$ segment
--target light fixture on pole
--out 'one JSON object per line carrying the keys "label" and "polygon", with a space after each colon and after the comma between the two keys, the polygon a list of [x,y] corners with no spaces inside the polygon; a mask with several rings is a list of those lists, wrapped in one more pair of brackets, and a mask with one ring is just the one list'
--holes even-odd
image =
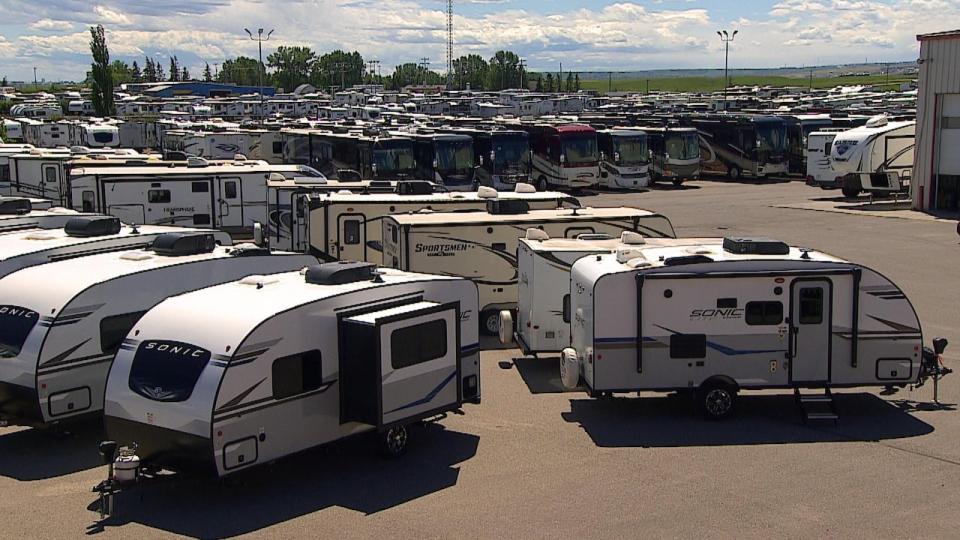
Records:
{"label": "light fixture on pole", "polygon": [[738,30],[734,30],[732,34],[728,34],[726,30],[721,31],[716,31],[721,40],[725,45],[725,58],[724,81],[724,108],[726,108],[727,91],[729,84],[728,69],[729,61],[729,48],[730,42],[734,41],[734,39],[738,32]]}
{"label": "light fixture on pole", "polygon": [[244,29],[251,39],[258,42],[259,63],[258,70],[258,76],[260,103],[260,123],[263,124],[264,112],[263,83],[263,74],[265,70],[262,57],[262,43],[269,40],[274,30],[272,29],[264,36],[264,29],[259,27],[256,38],[249,29],[245,28]]}

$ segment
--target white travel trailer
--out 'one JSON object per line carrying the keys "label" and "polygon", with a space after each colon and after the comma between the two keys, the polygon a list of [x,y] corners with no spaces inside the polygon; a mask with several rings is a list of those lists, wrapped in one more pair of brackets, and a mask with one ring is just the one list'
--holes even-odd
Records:
{"label": "white travel trailer", "polygon": [[10,191],[14,194],[50,199],[63,206],[68,205],[68,178],[71,170],[80,160],[96,159],[99,166],[104,167],[152,159],[150,155],[140,154],[132,150],[111,148],[91,149],[84,147],[51,149],[33,149],[25,153],[9,156],[10,176]]}
{"label": "white travel trailer", "polygon": [[272,274],[294,271],[317,262],[308,255],[272,252],[250,244],[227,247],[217,246],[212,232],[177,232],[157,236],[150,248],[94,255],[26,268],[7,276],[0,281],[0,358],[0,420],[23,425],[41,425],[100,413],[110,363],[127,334],[145,312],[170,296],[236,280],[251,274]]}
{"label": "white travel trailer", "polygon": [[828,189],[842,187],[843,181],[843,175],[838,173],[834,170],[831,158],[831,153],[833,142],[839,133],[844,131],[841,127],[810,132],[806,138],[807,145],[806,152],[806,181],[807,185]]}
{"label": "white travel trailer", "polygon": [[103,148],[116,147],[120,146],[120,139],[118,127],[116,125],[105,123],[89,123],[77,122],[69,125],[69,132],[70,144],[76,146],[81,146],[89,148]]}
{"label": "white travel trailer", "polygon": [[144,315],[121,345],[108,377],[104,412],[107,435],[119,444],[134,447],[143,464],[176,469],[198,469],[224,476],[316,446],[361,433],[380,433],[386,453],[402,454],[408,439],[407,425],[460,409],[463,403],[480,403],[479,343],[476,326],[477,290],[469,280],[375,269],[374,265],[359,263],[328,263],[298,272],[269,276],[250,276],[239,281],[169,298]]}
{"label": "white travel trailer", "polygon": [[[484,186],[476,192],[458,192],[432,193],[432,184],[425,182],[403,182],[398,193],[370,193],[366,194],[345,192],[323,194],[307,197],[303,203],[305,210],[290,213],[290,226],[283,229],[289,232],[292,250],[310,252],[325,260],[360,260],[380,264],[383,260],[382,219],[388,215],[428,210],[445,212],[464,211],[480,211],[486,208],[489,200],[522,201],[534,209],[555,209],[565,204],[579,206],[579,200],[559,192],[538,192],[529,185],[521,183],[516,191],[500,192]],[[286,238],[282,229],[276,236],[282,239]],[[277,245],[287,246],[286,241]]]}
{"label": "white travel trailer", "polygon": [[119,144],[120,147],[142,150],[149,148],[157,148],[156,128],[153,121],[139,120],[133,120],[131,119],[114,123],[118,130]]}
{"label": "white travel trailer", "polygon": [[266,180],[274,173],[291,177],[316,173],[313,169],[300,165],[271,165],[258,161],[241,160],[213,163],[200,158],[191,159],[165,167],[138,166],[116,167],[77,167],[71,170],[69,207],[80,211],[105,213],[116,216],[129,223],[140,223],[201,226],[236,231],[250,230],[256,222],[265,223],[267,218]]}
{"label": "white travel trailer", "polygon": [[30,152],[34,147],[28,144],[0,143],[0,195],[10,195],[12,190],[11,183],[11,173],[9,160],[10,156],[26,153]]}
{"label": "white travel trailer", "polygon": [[[121,224],[117,218],[108,216],[78,216],[69,221],[62,229],[24,230],[0,235],[0,278],[27,267],[73,258],[96,254],[141,248],[151,245],[156,237],[164,233],[189,231],[202,229],[192,229],[156,226],[131,227]],[[204,230],[214,234],[216,242],[221,245],[232,245],[232,239],[224,232]]]}
{"label": "white travel trailer", "polygon": [[19,141],[23,141],[23,130],[21,122],[17,120],[5,118],[1,118],[0,121],[4,125],[6,132],[5,142]]}
{"label": "white travel trailer", "polygon": [[909,189],[914,159],[916,121],[889,121],[885,115],[872,117],[865,125],[838,134],[833,143],[830,156],[834,170],[839,174],[845,176],[843,188],[844,195],[851,197],[858,195],[861,190],[873,194],[907,193]]}
{"label": "white travel trailer", "polygon": [[[638,246],[629,261],[612,253],[585,257],[574,263],[571,274],[572,345],[561,354],[561,376],[566,387],[576,388],[581,381],[591,395],[643,391],[696,391],[700,406],[708,417],[723,418],[733,412],[737,391],[771,388],[794,389],[808,417],[836,419],[830,395],[830,388],[874,386],[902,386],[920,383],[933,368],[921,357],[922,331],[915,311],[901,289],[874,270],[820,252],[792,247],[776,240],[741,238],[689,240],[685,239],[651,241],[647,246]],[[801,396],[800,388],[824,389],[825,394]],[[831,406],[817,413],[817,404]]]}
{"label": "white travel trailer", "polygon": [[197,132],[186,135],[180,139],[176,148],[167,148],[165,149],[182,151],[189,156],[194,156],[212,160],[223,159],[231,159],[238,154],[252,156],[260,153],[260,134],[255,132],[251,133],[243,131],[228,131],[224,132]]}
{"label": "white travel trailer", "polygon": [[624,230],[653,236],[672,236],[674,232],[669,220],[658,214],[635,208],[585,208],[533,210],[523,201],[488,200],[487,211],[425,212],[384,216],[383,221],[383,265],[409,271],[424,271],[473,279],[478,286],[480,294],[480,326],[482,331],[491,335],[498,334],[500,311],[517,309],[519,271],[517,255],[518,240],[528,228],[540,229],[552,237],[575,238],[581,235],[602,234],[619,237]]}

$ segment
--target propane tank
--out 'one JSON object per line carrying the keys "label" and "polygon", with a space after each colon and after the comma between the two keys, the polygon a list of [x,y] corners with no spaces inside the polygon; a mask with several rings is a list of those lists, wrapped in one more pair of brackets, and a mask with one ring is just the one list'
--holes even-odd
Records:
{"label": "propane tank", "polygon": [[139,479],[140,459],[136,454],[136,446],[132,447],[125,447],[121,448],[114,462],[113,471],[113,479],[118,483],[122,485],[134,483]]}

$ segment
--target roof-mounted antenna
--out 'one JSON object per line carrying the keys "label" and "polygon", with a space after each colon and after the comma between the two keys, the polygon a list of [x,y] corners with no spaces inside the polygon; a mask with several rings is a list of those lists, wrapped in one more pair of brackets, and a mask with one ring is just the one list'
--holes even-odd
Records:
{"label": "roof-mounted antenna", "polygon": [[809,249],[801,249],[801,254],[800,259],[806,260],[810,260],[811,258],[809,254],[811,250]]}

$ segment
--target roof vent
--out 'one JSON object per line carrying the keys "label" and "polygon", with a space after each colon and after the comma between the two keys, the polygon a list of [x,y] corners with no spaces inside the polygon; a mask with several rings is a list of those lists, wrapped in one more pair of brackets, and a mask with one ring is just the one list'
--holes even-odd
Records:
{"label": "roof vent", "polygon": [[477,197],[481,199],[492,199],[497,198],[499,194],[496,189],[488,186],[479,186],[477,192]]}
{"label": "roof vent", "polygon": [[616,258],[618,262],[622,263],[626,263],[633,260],[638,259],[643,259],[644,256],[641,250],[636,248],[619,248],[616,253]]}
{"label": "roof vent", "polygon": [[866,123],[865,126],[870,128],[881,127],[888,125],[888,117],[882,114],[871,117]]}
{"label": "roof vent", "polygon": [[193,156],[188,156],[186,164],[188,168],[198,168],[207,167],[209,164],[208,160],[201,157]]}
{"label": "roof vent", "polygon": [[492,199],[487,201],[487,212],[496,215],[512,215],[525,214],[529,212],[529,203],[525,201],[519,200]]}
{"label": "roof vent", "polygon": [[695,264],[711,263],[714,260],[704,255],[690,255],[686,256],[681,256],[667,257],[664,261],[664,266],[677,266]]}
{"label": "roof vent", "polygon": [[156,237],[150,249],[159,255],[168,256],[182,256],[193,255],[212,252],[215,246],[215,242],[214,235],[210,233],[165,233]]}
{"label": "roof vent", "polygon": [[[274,182],[281,182],[287,180],[283,174],[276,172],[271,172],[268,176],[268,180]],[[294,180],[296,181],[300,178],[296,178]]]}
{"label": "roof vent", "polygon": [[234,155],[233,160],[237,162],[243,162],[247,161],[247,157],[243,154],[238,153]]}
{"label": "roof vent", "polygon": [[23,215],[32,212],[32,205],[30,200],[25,198],[0,198],[0,215]]}
{"label": "roof vent", "polygon": [[514,191],[517,193],[535,193],[537,192],[536,188],[532,185],[528,183],[520,182],[516,183]]}
{"label": "roof vent", "polygon": [[271,255],[271,249],[252,243],[244,243],[242,244],[238,244],[231,248],[229,252],[230,256],[235,257],[247,257]]}
{"label": "roof vent", "polygon": [[92,237],[105,236],[119,233],[121,226],[119,218],[108,216],[98,216],[94,217],[79,217],[71,218],[67,223],[64,228],[65,233],[69,236],[74,237]]}
{"label": "roof vent", "polygon": [[728,252],[736,254],[761,255],[785,255],[789,254],[789,247],[785,242],[767,238],[746,238],[725,237],[723,241],[723,249]]}
{"label": "roof vent", "polygon": [[73,146],[69,148],[69,150],[72,154],[88,154],[90,153],[90,149],[86,147],[82,146]]}
{"label": "roof vent", "polygon": [[551,239],[548,233],[541,229],[535,228],[527,228],[525,235],[525,239],[533,241],[545,241]]}
{"label": "roof vent", "polygon": [[434,192],[432,183],[425,181],[402,181],[397,183],[397,193],[404,195],[424,195],[431,194]]}
{"label": "roof vent", "polygon": [[646,243],[645,238],[639,233],[631,231],[624,231],[621,235],[620,240],[622,244],[629,245],[641,245]]}
{"label": "roof vent", "polygon": [[305,276],[306,283],[318,285],[337,285],[372,280],[375,276],[376,264],[362,262],[340,261],[313,266],[307,269]]}

